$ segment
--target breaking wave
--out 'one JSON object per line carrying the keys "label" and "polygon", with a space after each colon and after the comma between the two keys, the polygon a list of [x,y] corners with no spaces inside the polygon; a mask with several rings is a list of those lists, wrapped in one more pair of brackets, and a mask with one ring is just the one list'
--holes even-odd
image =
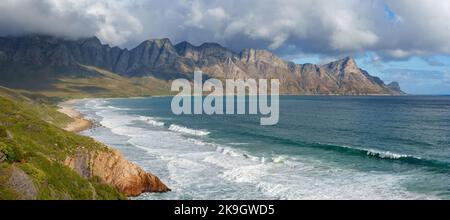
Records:
{"label": "breaking wave", "polygon": [[192,129],[182,126],[174,124],[172,124],[171,126],[170,124],[169,130],[173,131],[190,135],[197,136],[206,136],[210,134],[210,132],[202,130],[198,130]]}
{"label": "breaking wave", "polygon": [[390,160],[423,166],[436,169],[441,171],[446,172],[450,169],[450,164],[446,162],[418,157],[413,155],[401,154],[388,151],[382,151],[371,149],[358,148],[354,147],[337,145],[326,144],[322,144],[314,144],[313,147],[320,148],[328,150],[333,150],[342,153],[346,153],[346,154],[363,156],[370,157],[377,159],[383,159]]}
{"label": "breaking wave", "polygon": [[146,123],[156,127],[162,127],[166,124],[163,122],[157,121],[157,120],[151,117],[141,116],[139,118]]}

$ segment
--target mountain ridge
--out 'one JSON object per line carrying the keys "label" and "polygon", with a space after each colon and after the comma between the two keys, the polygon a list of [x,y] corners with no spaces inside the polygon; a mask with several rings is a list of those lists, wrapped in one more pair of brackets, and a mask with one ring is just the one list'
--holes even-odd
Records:
{"label": "mountain ridge", "polygon": [[[281,83],[280,92],[284,94],[333,95],[365,95],[378,94],[399,95],[404,94],[398,86],[388,86],[379,78],[373,76],[358,67],[356,62],[351,56],[324,65],[308,64],[297,64],[282,59],[269,51],[249,48],[237,53],[216,43],[206,43],[196,46],[186,41],[174,45],[168,38],[147,40],[132,49],[124,49],[104,44],[96,37],[73,40],[49,36],[37,35],[28,35],[17,37],[0,37],[0,76],[5,75],[2,66],[25,64],[29,65],[59,67],[76,67],[80,65],[95,66],[128,77],[136,77],[151,76],[168,81],[178,78],[186,78],[191,79],[194,70],[199,69],[209,76],[221,79],[232,78],[238,79],[257,78],[279,78]],[[393,85],[398,85],[395,81]]]}

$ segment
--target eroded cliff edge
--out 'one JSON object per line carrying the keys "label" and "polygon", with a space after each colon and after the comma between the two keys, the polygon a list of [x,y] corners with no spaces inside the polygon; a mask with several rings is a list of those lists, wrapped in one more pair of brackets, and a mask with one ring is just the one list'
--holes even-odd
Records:
{"label": "eroded cliff edge", "polygon": [[70,167],[81,176],[87,179],[97,177],[103,182],[114,187],[126,196],[137,196],[142,193],[149,192],[161,193],[171,191],[157,176],[146,172],[138,166],[126,160],[120,152],[116,150],[110,149],[90,151],[86,149],[80,149],[74,154],[70,156],[65,160],[64,164]]}
{"label": "eroded cliff edge", "polygon": [[[130,162],[117,150],[111,148],[101,143],[97,142],[100,148],[90,149],[82,147],[78,149],[64,160],[64,165],[68,166],[82,177],[86,179],[98,178],[100,182],[110,185],[126,196],[138,196],[143,193],[148,192],[161,193],[171,191],[156,175],[148,173],[138,166]],[[70,100],[59,105],[60,109],[58,111],[72,118],[74,121],[63,128],[70,132],[78,132],[90,128],[93,123],[85,118],[71,106],[78,100]],[[81,120],[89,123],[89,126],[79,126]],[[80,129],[72,129],[72,128],[80,127]]]}

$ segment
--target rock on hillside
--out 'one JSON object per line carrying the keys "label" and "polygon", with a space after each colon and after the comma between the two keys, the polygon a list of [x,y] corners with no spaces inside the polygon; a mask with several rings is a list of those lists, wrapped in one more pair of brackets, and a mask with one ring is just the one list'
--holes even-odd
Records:
{"label": "rock on hillside", "polygon": [[161,182],[159,178],[146,172],[141,168],[134,164],[128,161],[116,150],[102,151],[96,151],[90,152],[86,150],[80,150],[75,154],[67,158],[65,164],[70,167],[80,175],[83,177],[88,179],[94,177],[98,177],[103,182],[114,187],[127,196],[137,196],[145,192],[166,192],[170,190],[165,184]]}

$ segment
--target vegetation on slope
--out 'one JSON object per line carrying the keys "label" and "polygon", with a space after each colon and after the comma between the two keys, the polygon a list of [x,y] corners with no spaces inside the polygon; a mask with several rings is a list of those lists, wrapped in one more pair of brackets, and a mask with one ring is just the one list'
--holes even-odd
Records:
{"label": "vegetation on slope", "polygon": [[12,90],[4,87],[0,87],[0,97],[10,100],[12,100],[23,109],[26,109],[34,113],[37,118],[41,119],[49,123],[57,126],[63,129],[69,123],[73,121],[73,119],[66,115],[58,111],[54,103],[53,99],[37,94],[33,94],[32,92]]}
{"label": "vegetation on slope", "polygon": [[35,103],[23,96],[10,90],[2,88],[0,92],[0,199],[124,199],[123,195],[112,187],[101,183],[97,178],[85,179],[69,168],[63,165],[64,160],[70,155],[80,149],[109,151],[106,147],[90,138],[81,136],[63,130],[56,126],[67,123],[68,119],[51,107]]}
{"label": "vegetation on slope", "polygon": [[49,104],[54,104],[67,99],[82,98],[94,98],[127,97],[143,96],[162,95],[168,95],[170,92],[170,84],[166,81],[155,78],[151,76],[137,77],[125,77],[97,67],[89,66],[78,66],[75,68],[67,68],[63,69],[54,67],[48,67],[39,72],[40,67],[23,65],[16,67],[27,74],[12,74],[15,80],[0,75],[0,85],[4,85],[9,88],[13,88],[18,91],[23,95],[35,100]]}

